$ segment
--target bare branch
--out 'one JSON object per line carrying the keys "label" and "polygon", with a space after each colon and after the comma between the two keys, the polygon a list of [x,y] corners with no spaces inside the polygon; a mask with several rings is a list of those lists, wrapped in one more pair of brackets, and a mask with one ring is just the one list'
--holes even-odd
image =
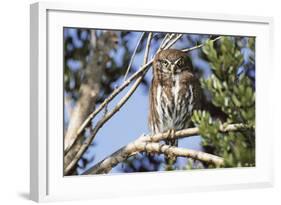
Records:
{"label": "bare branch", "polygon": [[153,36],[151,32],[150,32],[148,36],[147,43],[146,45],[144,57],[143,64],[146,64],[148,60],[150,46],[151,44],[152,36]]}
{"label": "bare branch", "polygon": [[143,39],[145,32],[142,32],[142,33],[136,45],[132,55],[128,66],[126,72],[124,76],[124,82],[126,79],[132,64],[138,48],[142,39]]}
{"label": "bare branch", "polygon": [[[185,138],[199,134],[199,128],[197,127],[193,127],[195,128],[191,128],[180,130],[175,132],[175,137],[173,138],[178,139]],[[169,132],[167,131],[168,132],[160,133],[153,135],[141,136],[140,140],[146,142],[158,142],[162,140],[167,140],[165,139],[169,138]],[[246,129],[248,128],[250,128],[245,125],[240,123],[238,124],[231,124],[224,127],[225,126],[221,126],[220,131],[221,132],[228,132]]]}
{"label": "bare branch", "polygon": [[158,143],[144,142],[140,141],[136,141],[136,142],[128,144],[127,146],[119,150],[113,154],[84,173],[82,175],[99,174],[108,173],[111,169],[121,162],[138,153],[144,152],[149,153],[165,154],[166,155],[180,157],[186,157],[202,161],[207,163],[211,163],[219,167],[219,166],[223,165],[223,158],[210,154],[200,151],[185,148],[181,148]]}
{"label": "bare branch", "polygon": [[169,42],[168,43],[164,48],[165,49],[172,47],[183,35],[184,34],[177,34],[177,36]]}
{"label": "bare branch", "polygon": [[161,43],[158,51],[163,50],[171,40],[176,34],[172,33],[172,34],[167,33],[169,34],[166,34]]}
{"label": "bare branch", "polygon": [[[143,135],[139,137],[134,141],[123,147],[95,165],[82,174],[92,174],[107,173],[115,166],[119,163],[140,152],[149,152],[161,154],[172,155],[177,156],[188,157],[202,161],[207,163],[211,163],[217,166],[223,165],[223,159],[220,157],[199,151],[182,148],[172,147],[167,145],[163,145],[156,143],[165,140],[169,137],[169,132],[165,132],[154,135],[150,135],[146,136]],[[199,129],[195,127],[193,128],[184,129],[176,132],[175,133],[174,139],[178,139],[183,138],[194,136],[199,134]],[[240,131],[238,130],[248,129],[249,127],[243,124],[231,124],[226,126],[221,126],[220,131],[221,132]]]}
{"label": "bare branch", "polygon": [[[206,41],[203,43],[198,45],[191,48],[184,49],[181,51],[185,52],[189,52],[196,49],[203,47],[205,45]],[[210,41],[216,42],[214,41],[216,41],[222,38],[221,37],[221,36],[218,37]],[[210,40],[209,38],[208,40]]]}

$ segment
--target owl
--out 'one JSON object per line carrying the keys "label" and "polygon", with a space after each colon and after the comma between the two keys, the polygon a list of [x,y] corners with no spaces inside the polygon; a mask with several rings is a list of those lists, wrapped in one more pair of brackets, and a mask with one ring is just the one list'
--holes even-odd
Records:
{"label": "owl", "polygon": [[[188,127],[190,123],[193,111],[200,108],[201,96],[201,90],[198,78],[195,76],[190,58],[182,51],[174,49],[167,49],[159,52],[155,57],[153,63],[153,76],[149,93],[149,116],[148,123],[152,134],[162,133],[160,132],[170,131],[171,136],[169,138],[165,143],[172,146],[177,146],[178,142],[173,139],[174,132]],[[168,155],[165,161],[169,160]]]}

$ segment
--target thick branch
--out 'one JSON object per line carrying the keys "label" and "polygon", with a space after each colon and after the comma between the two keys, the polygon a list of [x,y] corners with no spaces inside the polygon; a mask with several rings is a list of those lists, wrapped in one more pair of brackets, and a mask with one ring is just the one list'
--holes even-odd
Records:
{"label": "thick branch", "polygon": [[[95,165],[83,174],[92,174],[107,173],[115,166],[119,163],[124,161],[130,157],[140,152],[151,152],[161,154],[172,155],[177,156],[188,157],[199,160],[204,162],[211,163],[217,166],[221,166],[223,163],[223,159],[220,157],[199,151],[182,148],[172,147],[165,145],[158,144],[157,142],[165,140],[170,136],[168,132],[164,132],[155,135],[141,136],[137,138],[134,142],[128,144]],[[195,127],[182,130],[175,132],[174,139],[178,139],[193,136],[199,134],[199,129]],[[220,127],[220,132],[225,132],[236,131],[241,130],[249,128],[242,124],[232,124]]]}
{"label": "thick branch", "polygon": [[[199,128],[197,127],[193,127],[195,128],[191,128],[180,130],[175,132],[175,137],[173,138],[178,139],[185,138],[196,135],[199,135]],[[153,135],[141,136],[140,139],[141,141],[148,142],[158,142],[162,140],[167,140],[165,139],[169,138],[169,132],[167,131],[168,132],[160,133]],[[220,131],[221,132],[228,132],[246,129],[249,128],[243,124],[239,123],[240,124],[232,124],[225,126],[227,127],[221,126]]]}
{"label": "thick branch", "polygon": [[141,152],[152,153],[163,154],[171,156],[186,157],[202,161],[207,163],[211,163],[217,166],[223,165],[223,158],[210,154],[203,152],[190,149],[176,147],[158,143],[137,141],[127,145],[127,146],[119,150],[113,154],[84,173],[82,175],[99,174],[108,173],[111,169],[121,162],[134,155]]}

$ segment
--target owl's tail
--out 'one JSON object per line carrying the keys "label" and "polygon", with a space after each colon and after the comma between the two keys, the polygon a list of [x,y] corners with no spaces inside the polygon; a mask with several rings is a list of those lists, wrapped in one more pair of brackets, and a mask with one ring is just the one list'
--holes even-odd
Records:
{"label": "owl's tail", "polygon": [[[166,170],[173,170],[173,166],[176,162],[177,158],[175,156],[171,156],[165,155],[165,162],[167,166],[166,165]],[[171,140],[166,140],[165,143],[166,145],[173,146],[177,147],[178,145],[178,141],[177,139],[173,139]]]}

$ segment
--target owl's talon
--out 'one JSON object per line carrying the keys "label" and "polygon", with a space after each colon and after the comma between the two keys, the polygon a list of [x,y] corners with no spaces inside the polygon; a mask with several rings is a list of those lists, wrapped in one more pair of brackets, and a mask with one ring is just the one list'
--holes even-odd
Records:
{"label": "owl's talon", "polygon": [[175,138],[175,129],[169,129],[168,131],[168,135],[167,139],[172,140]]}
{"label": "owl's talon", "polygon": [[171,133],[171,129],[170,129],[166,132],[169,132],[167,134],[167,138],[165,139],[170,139]]}

